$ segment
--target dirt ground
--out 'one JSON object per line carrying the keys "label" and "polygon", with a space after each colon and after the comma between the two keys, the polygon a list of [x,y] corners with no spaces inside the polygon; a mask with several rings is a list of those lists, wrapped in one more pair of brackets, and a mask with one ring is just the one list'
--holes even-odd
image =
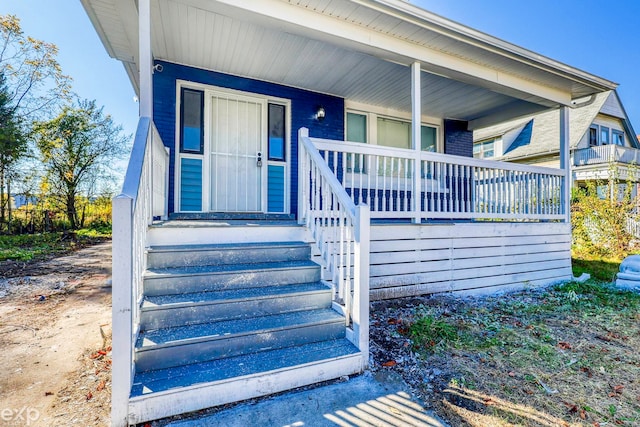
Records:
{"label": "dirt ground", "polygon": [[25,264],[10,262],[0,263],[0,396],[0,426],[103,426],[109,423],[111,376],[110,366],[111,308],[111,242],[84,248],[66,256]]}

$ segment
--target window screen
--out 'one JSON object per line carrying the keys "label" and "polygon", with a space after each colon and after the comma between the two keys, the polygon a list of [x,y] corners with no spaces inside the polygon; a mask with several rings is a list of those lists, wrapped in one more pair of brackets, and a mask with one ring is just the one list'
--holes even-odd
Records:
{"label": "window screen", "polygon": [[404,148],[406,149],[411,148],[411,123],[385,118],[379,117],[377,121],[377,127],[378,145],[400,148]]}

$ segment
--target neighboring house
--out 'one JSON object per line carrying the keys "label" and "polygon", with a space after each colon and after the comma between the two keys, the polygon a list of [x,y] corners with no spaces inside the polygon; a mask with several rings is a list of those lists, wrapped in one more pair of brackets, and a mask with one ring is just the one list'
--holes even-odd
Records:
{"label": "neighboring house", "polygon": [[[609,185],[609,181],[617,179],[636,183],[640,182],[640,171],[638,167],[640,160],[640,144],[616,90],[599,93],[585,99],[576,101],[576,106],[569,111],[569,131],[572,174],[574,185],[582,186],[588,181],[602,182],[602,188],[608,186],[612,194],[605,195],[613,197],[615,193],[615,185]],[[476,129],[474,133],[474,157],[479,158],[515,162],[556,168],[560,166],[560,152],[557,142],[560,130],[560,112],[555,109],[508,121],[497,125]],[[632,190],[632,196],[638,195],[635,183]]]}
{"label": "neighboring house", "polygon": [[[616,89],[615,84],[446,19],[399,0],[310,0],[299,2],[276,0],[81,0],[108,53],[122,62],[140,99],[140,121],[122,193],[114,199],[113,334],[112,420],[119,426],[259,396],[359,372],[368,365],[369,300],[448,291],[490,291],[548,284],[571,279],[568,161],[559,169],[473,159],[473,130],[550,109],[562,112],[564,129],[574,101]],[[556,147],[568,155],[569,142],[561,133],[554,138]]]}

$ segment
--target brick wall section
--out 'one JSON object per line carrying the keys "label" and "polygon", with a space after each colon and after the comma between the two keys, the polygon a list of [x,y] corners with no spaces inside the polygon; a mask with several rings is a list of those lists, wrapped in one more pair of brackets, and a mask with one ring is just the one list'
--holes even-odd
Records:
{"label": "brick wall section", "polygon": [[[154,73],[153,79],[154,101],[154,122],[165,145],[170,148],[170,175],[169,212],[174,212],[175,158],[176,112],[176,80],[185,80],[230,89],[287,99],[291,100],[291,122],[289,155],[290,213],[297,214],[297,133],[299,128],[307,126],[311,137],[344,140],[344,99],[272,83],[234,76],[161,61],[155,61],[163,66],[163,71]],[[324,106],[327,117],[321,122],[315,120],[314,116],[318,106]]]}
{"label": "brick wall section", "polygon": [[473,157],[473,132],[466,129],[468,125],[467,121],[452,120],[444,119],[444,132],[445,142],[444,146],[445,150],[445,154],[455,155],[467,157]]}

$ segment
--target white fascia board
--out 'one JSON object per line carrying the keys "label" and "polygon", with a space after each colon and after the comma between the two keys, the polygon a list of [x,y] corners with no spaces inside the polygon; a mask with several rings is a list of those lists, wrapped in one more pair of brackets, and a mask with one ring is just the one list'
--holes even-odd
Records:
{"label": "white fascia board", "polygon": [[411,17],[419,21],[418,23],[430,24],[421,26],[458,40],[463,41],[509,58],[515,60],[592,87],[600,91],[615,89],[619,84],[591,74],[535,52],[448,19],[402,0],[350,0],[357,3],[371,7],[372,3],[387,8],[382,12],[389,13],[388,9],[394,10],[401,14],[397,17],[407,20]]}
{"label": "white fascia board", "polygon": [[[571,105],[571,90],[563,90],[483,66],[466,59],[453,56],[434,49],[407,42],[398,38],[356,25],[349,22],[318,13],[277,0],[246,0],[239,4],[236,0],[217,0],[217,3],[251,12],[277,21],[287,27],[282,29],[308,36],[307,29],[314,33],[314,38],[335,43],[338,38],[345,46],[358,49],[380,58],[408,66],[414,62],[421,62],[423,71],[432,71],[445,76],[483,87],[511,96],[516,96],[523,99],[541,98],[556,104]],[[207,0],[183,0],[184,3],[205,10],[211,10],[212,3]]]}

